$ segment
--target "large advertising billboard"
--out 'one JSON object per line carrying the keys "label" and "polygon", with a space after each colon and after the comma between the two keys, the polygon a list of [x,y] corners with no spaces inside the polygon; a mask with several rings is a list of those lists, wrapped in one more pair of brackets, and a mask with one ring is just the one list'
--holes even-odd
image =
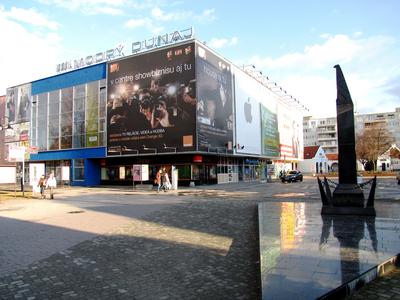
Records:
{"label": "large advertising billboard", "polygon": [[261,117],[262,123],[261,130],[262,134],[261,138],[262,142],[262,155],[270,157],[279,157],[279,137],[277,116],[276,111],[261,104]]}
{"label": "large advertising billboard", "polygon": [[220,148],[227,150],[232,150],[233,136],[233,112],[232,89],[232,80],[231,65],[205,48],[197,43],[196,56],[197,99],[198,97],[197,112],[197,124],[198,128],[197,133],[198,150],[203,151],[220,151]]}
{"label": "large advertising billboard", "polygon": [[13,123],[18,123],[25,122],[29,121],[31,108],[30,102],[31,94],[31,84],[27,84],[7,89],[6,94],[6,115],[8,119],[8,122]]}
{"label": "large advertising billboard", "polygon": [[278,124],[280,140],[280,149],[281,159],[288,160],[297,160],[303,158],[303,144],[302,140],[303,136],[302,131],[302,115],[299,111],[289,107],[281,103],[278,107]]}
{"label": "large advertising billboard", "polygon": [[108,64],[107,119],[107,155],[119,155],[141,153],[156,153],[192,151],[196,149],[196,95],[194,42],[185,44],[132,57]]}
{"label": "large advertising billboard", "polygon": [[244,153],[261,155],[260,110],[260,105],[263,95],[259,83],[239,69],[234,68],[235,88],[235,98],[236,118],[235,122],[236,128],[236,144],[234,145],[237,153]]}

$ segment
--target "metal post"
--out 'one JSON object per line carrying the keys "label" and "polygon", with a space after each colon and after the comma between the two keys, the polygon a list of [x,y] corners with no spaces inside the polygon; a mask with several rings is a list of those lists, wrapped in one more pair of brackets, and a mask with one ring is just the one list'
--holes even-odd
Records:
{"label": "metal post", "polygon": [[24,173],[25,165],[25,153],[22,161],[22,195],[24,198],[24,177],[25,171]]}

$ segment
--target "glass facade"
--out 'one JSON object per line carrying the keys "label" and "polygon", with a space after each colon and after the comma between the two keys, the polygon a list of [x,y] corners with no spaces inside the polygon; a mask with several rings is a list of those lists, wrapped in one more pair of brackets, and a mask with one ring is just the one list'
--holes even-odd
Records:
{"label": "glass facade", "polygon": [[88,83],[43,93],[33,96],[31,131],[31,145],[36,145],[40,151],[105,146],[105,128],[106,116],[105,109],[106,97],[105,80],[99,80]]}

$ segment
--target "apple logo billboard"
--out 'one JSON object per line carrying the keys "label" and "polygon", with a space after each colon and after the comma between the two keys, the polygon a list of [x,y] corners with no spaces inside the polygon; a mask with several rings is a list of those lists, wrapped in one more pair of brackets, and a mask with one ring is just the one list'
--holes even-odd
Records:
{"label": "apple logo billboard", "polygon": [[249,97],[248,96],[247,102],[244,103],[244,114],[246,122],[251,124],[252,122],[253,117],[252,116],[252,107],[250,102],[251,98]]}
{"label": "apple logo billboard", "polygon": [[236,153],[241,153],[261,155],[261,138],[260,103],[264,91],[260,88],[258,83],[252,78],[241,70],[236,67],[234,76],[235,84],[235,105],[236,111],[235,118],[235,128],[236,137],[235,141],[236,147]]}

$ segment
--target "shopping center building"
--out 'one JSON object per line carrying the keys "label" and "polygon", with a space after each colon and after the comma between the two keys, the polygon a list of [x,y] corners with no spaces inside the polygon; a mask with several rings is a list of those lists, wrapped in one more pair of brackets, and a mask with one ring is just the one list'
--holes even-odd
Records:
{"label": "shopping center building", "polygon": [[1,104],[5,115],[2,119],[5,157],[11,153],[12,149],[25,147],[25,180],[27,184],[42,173],[54,172],[58,180],[75,185],[87,186],[117,184],[131,184],[135,182],[152,182],[157,170],[162,169],[178,179],[179,185],[198,184],[210,184],[264,179],[278,174],[281,169],[297,169],[297,163],[303,156],[303,137],[302,122],[304,106],[270,80],[257,74],[254,69],[245,69],[237,67],[194,38],[81,68],[7,89],[5,100]]}

